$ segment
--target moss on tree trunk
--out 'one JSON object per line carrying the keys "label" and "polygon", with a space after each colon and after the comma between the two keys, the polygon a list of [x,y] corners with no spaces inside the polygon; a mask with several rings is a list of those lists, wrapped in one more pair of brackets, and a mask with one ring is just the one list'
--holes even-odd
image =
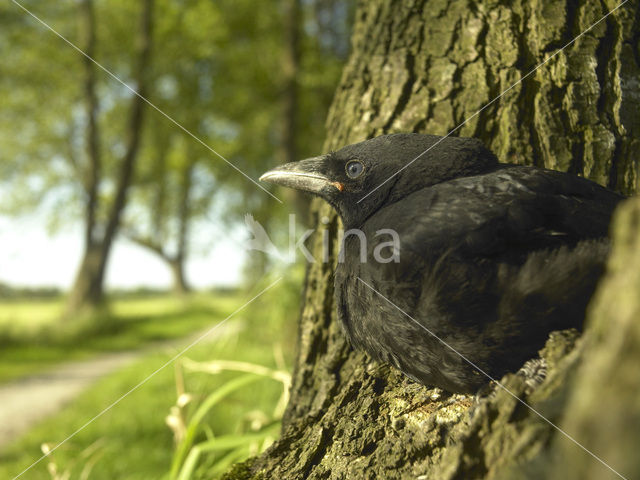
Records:
{"label": "moss on tree trunk", "polygon": [[[353,52],[346,67],[328,119],[326,151],[384,133],[410,131],[445,134],[469,118],[456,134],[479,137],[504,161],[542,166],[578,173],[625,193],[634,192],[637,176],[636,154],[640,149],[640,103],[638,33],[640,25],[637,0],[632,0],[554,57],[555,52],[617,5],[611,1],[471,1],[449,0],[412,1],[370,0],[359,3],[352,41]],[[398,479],[511,478],[605,478],[613,473],[504,390],[479,405],[471,396],[448,394],[413,383],[394,370],[350,349],[338,328],[333,301],[333,264],[315,263],[308,270],[291,399],[283,425],[282,437],[266,453],[234,468],[226,478]],[[631,478],[640,475],[637,457],[631,450],[638,445],[638,376],[632,366],[638,364],[640,324],[632,321],[632,312],[638,312],[640,209],[636,201],[634,211],[620,216],[611,273],[599,292],[585,340],[570,332],[553,333],[542,353],[549,365],[548,379],[528,396],[521,376],[507,375],[501,383],[554,423],[564,426],[580,441]],[[324,228],[334,236],[339,224],[330,207],[315,201],[312,211],[319,229],[312,246],[319,259]],[[474,113],[547,58],[548,62],[474,117]]]}

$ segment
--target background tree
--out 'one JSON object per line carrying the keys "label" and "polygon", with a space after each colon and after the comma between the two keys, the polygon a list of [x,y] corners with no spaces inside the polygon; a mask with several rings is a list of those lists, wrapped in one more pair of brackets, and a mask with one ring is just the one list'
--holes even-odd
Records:
{"label": "background tree", "polygon": [[[257,178],[267,165],[294,160],[300,155],[309,155],[321,146],[324,119],[346,52],[347,35],[345,29],[328,44],[323,37],[326,31],[315,24],[320,17],[332,24],[344,25],[350,19],[335,8],[346,2],[309,2],[302,6],[298,0],[276,1],[256,11],[254,2],[199,2],[192,12],[169,14],[160,22],[157,42],[164,55],[155,61],[156,69],[162,73],[155,84],[153,98],[164,111],[178,113],[181,124],[242,168],[250,177]],[[140,180],[134,187],[133,206],[126,221],[125,235],[131,240],[155,253],[169,265],[173,274],[175,292],[187,290],[184,263],[191,246],[187,233],[203,226],[203,220],[212,220],[227,227],[242,222],[248,210],[262,220],[279,206],[192,138],[184,142],[184,133],[160,119],[150,127],[149,148],[141,151]],[[247,270],[264,272],[269,261],[257,255],[251,258]],[[296,211],[306,213],[307,197],[295,197]],[[301,64],[301,52],[306,60]]]}
{"label": "background tree", "polygon": [[85,51],[87,55],[84,59],[86,71],[85,87],[86,101],[86,161],[80,168],[86,192],[85,237],[85,251],[73,286],[69,295],[67,310],[68,314],[74,314],[84,307],[94,307],[102,303],[106,267],[113,243],[120,227],[120,222],[127,200],[127,195],[133,176],[141,139],[144,102],[142,98],[147,95],[147,84],[146,69],[149,62],[151,47],[153,0],[145,0],[142,6],[141,21],[137,43],[137,55],[136,64],[132,70],[132,80],[136,86],[136,95],[131,97],[130,114],[124,150],[117,174],[113,198],[105,221],[101,224],[99,218],[100,200],[100,184],[105,181],[102,177],[102,155],[99,143],[100,135],[98,117],[99,104],[96,91],[96,66],[92,60],[96,55],[96,20],[92,0],[85,0],[81,7],[86,35]]}
{"label": "background tree", "polygon": [[[50,31],[40,28],[33,33],[33,19],[13,5],[4,19],[3,42],[15,59],[2,64],[6,72],[1,85],[3,97],[10,99],[4,106],[2,135],[5,197],[1,206],[4,212],[17,213],[30,212],[40,205],[50,214],[50,224],[59,224],[67,218],[83,218],[84,253],[67,303],[67,312],[72,313],[86,306],[96,306],[102,302],[105,269],[125,206],[143,131],[143,101],[120,84],[105,82],[104,74],[87,58],[56,43]],[[122,16],[109,35],[123,35],[118,45],[100,42],[112,11],[103,9],[90,0],[79,3],[59,2],[47,5],[37,13],[47,18],[54,28],[132,85],[135,90],[144,95],[148,80],[146,70],[150,59],[153,2],[149,0],[136,5],[122,4]],[[131,62],[117,57],[122,51],[132,53]],[[115,120],[106,127],[105,119]],[[24,90],[25,83],[34,88]]]}
{"label": "background tree", "polygon": [[[60,48],[65,45],[16,6],[2,6],[0,45],[5,59],[0,84],[3,106],[0,116],[2,213],[31,214],[39,206],[54,229],[79,218],[84,222],[85,252],[69,301],[68,312],[102,302],[106,268],[112,243],[119,233],[157,254],[172,270],[176,292],[188,290],[184,264],[191,251],[209,249],[216,244],[194,245],[190,234],[213,222],[220,231],[242,223],[246,211],[263,218],[279,205],[157,111],[141,116],[144,102],[72,48]],[[186,129],[255,179],[272,163],[280,150],[307,156],[321,147],[324,119],[345,55],[347,11],[344,0],[317,0],[294,5],[293,11],[278,0],[270,0],[257,9],[254,1],[156,1],[153,23],[153,49],[163,54],[150,56],[136,39],[143,3],[87,0],[24,5],[135,89],[143,88],[148,99]],[[341,42],[326,36],[325,23],[338,25]],[[291,58],[293,68],[283,69],[283,58]]]}
{"label": "background tree", "polygon": [[128,209],[123,228],[123,235],[132,242],[154,253],[167,264],[172,274],[174,294],[183,295],[191,290],[185,271],[185,263],[190,251],[190,241],[189,229],[194,220],[206,214],[211,206],[215,192],[215,182],[212,176],[202,171],[196,178],[196,168],[203,160],[202,155],[197,155],[195,145],[191,140],[177,135],[170,131],[172,126],[154,120],[149,136],[154,138],[149,147],[144,159],[149,161],[141,166],[137,181],[133,191],[133,205]]}
{"label": "background tree", "polygon": [[[444,134],[466,121],[456,134],[479,137],[504,161],[538,165],[581,174],[627,194],[635,191],[637,175],[636,153],[640,142],[637,33],[640,26],[638,2],[632,0],[555,56],[555,52],[617,5],[613,2],[516,2],[507,6],[499,2],[458,0],[448,2],[375,0],[359,3],[352,40],[353,49],[328,118],[328,135],[324,152],[383,133],[412,131]],[[337,324],[333,302],[332,264],[311,264],[307,277],[292,390],[281,438],[265,454],[236,467],[226,478],[557,478],[603,478],[613,473],[503,390],[479,406],[471,396],[452,395],[407,381],[400,373],[350,350]],[[640,412],[637,405],[638,377],[630,372],[638,360],[640,329],[629,313],[639,310],[637,296],[630,289],[637,288],[637,255],[630,252],[638,235],[638,202],[619,217],[611,274],[599,294],[584,343],[569,331],[552,334],[542,355],[550,366],[546,382],[527,397],[522,378],[509,374],[500,381],[554,422],[576,432],[576,438],[630,478],[640,474],[640,466],[632,450],[638,439]],[[324,228],[334,236],[339,223],[328,207],[316,201],[311,209],[319,230],[314,245],[318,257]],[[474,117],[477,111],[546,59],[547,63]],[[608,431],[597,404],[601,389],[607,390],[606,416],[618,430]],[[595,378],[587,368],[593,368],[597,358],[597,371],[604,374],[620,369],[627,374]],[[604,312],[619,302],[624,302],[613,318]],[[318,221],[322,216],[331,216],[328,226]]]}

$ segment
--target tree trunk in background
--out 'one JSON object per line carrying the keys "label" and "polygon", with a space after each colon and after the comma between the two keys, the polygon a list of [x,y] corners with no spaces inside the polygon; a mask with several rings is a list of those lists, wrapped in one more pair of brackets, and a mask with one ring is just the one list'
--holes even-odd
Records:
{"label": "tree trunk in background", "polygon": [[[185,272],[185,260],[187,255],[186,246],[186,241],[179,243],[178,252],[174,254],[168,253],[165,249],[164,243],[158,239],[141,236],[134,231],[125,229],[123,235],[130,241],[156,255],[169,267],[172,278],[172,292],[178,295],[184,295],[192,290],[187,280]],[[185,237],[186,239],[186,225],[185,228]],[[183,227],[180,226],[181,232]]]}
{"label": "tree trunk in background", "polygon": [[[372,362],[366,355],[351,351],[340,331],[333,306],[333,265],[316,263],[308,271],[290,403],[284,419],[282,437],[262,455],[235,467],[227,478],[396,479],[535,478],[609,478],[612,472],[504,391],[478,405],[471,396],[448,394],[413,383],[387,366]],[[516,1],[509,5],[486,1],[414,1],[370,0],[359,3],[352,40],[353,50],[329,115],[326,151],[384,133],[410,131],[446,134],[617,5],[613,2]],[[578,173],[628,194],[635,190],[638,166],[635,162],[640,145],[640,104],[638,34],[640,28],[638,0],[632,0],[464,125],[456,134],[479,137],[504,161],[538,165]],[[553,333],[541,355],[548,361],[548,379],[530,395],[525,395],[522,377],[508,375],[500,381],[552,421],[563,426],[580,441],[631,478],[640,477],[640,463],[634,450],[640,442],[639,378],[635,369],[640,361],[640,324],[630,314],[638,311],[640,212],[637,201],[617,222],[612,272],[599,292],[584,342],[570,332]],[[312,247],[319,259],[324,229],[335,235],[339,223],[328,206],[315,201],[312,212],[319,228]],[[597,402],[605,389],[606,405]],[[319,221],[324,215],[331,219],[327,225]]]}
{"label": "tree trunk in background", "polygon": [[[284,0],[283,5],[284,10],[283,41],[283,50],[281,63],[282,69],[282,89],[281,96],[282,110],[280,144],[278,155],[279,163],[286,163],[300,160],[296,143],[298,134],[297,123],[299,119],[298,110],[300,59],[300,31],[302,27],[302,13],[300,0]],[[286,202],[295,208],[296,213],[302,217],[307,217],[310,203],[308,196],[292,189],[283,189],[281,194]]]}
{"label": "tree trunk in background", "polygon": [[170,263],[171,263],[173,278],[173,290],[175,294],[182,295],[190,291],[185,275],[185,263],[188,248],[187,244],[188,240],[189,224],[191,217],[190,207],[191,201],[191,192],[193,185],[193,174],[195,166],[195,158],[194,154],[189,154],[187,162],[182,172],[181,187],[178,212],[178,219],[179,223],[178,232],[177,252]]}
{"label": "tree trunk in background", "polygon": [[81,13],[83,18],[85,42],[85,52],[88,56],[83,58],[85,69],[85,96],[87,121],[85,145],[86,144],[87,167],[82,179],[87,198],[85,206],[85,246],[87,250],[91,249],[94,243],[94,238],[96,222],[96,212],[98,201],[98,189],[102,171],[98,124],[98,101],[96,91],[96,76],[95,67],[91,59],[95,57],[96,34],[95,21],[95,14],[92,0],[85,0],[81,5]]}
{"label": "tree trunk in background", "polygon": [[80,6],[80,13],[84,39],[83,46],[87,57],[83,58],[85,70],[85,84],[86,130],[85,135],[86,162],[82,176],[82,182],[86,197],[85,204],[85,218],[84,253],[67,306],[67,313],[77,311],[81,302],[98,305],[102,298],[102,279],[95,274],[99,269],[101,261],[101,248],[96,233],[96,218],[99,201],[98,192],[102,170],[101,153],[99,137],[98,112],[99,104],[96,92],[96,67],[90,59],[95,57],[96,35],[96,26],[94,5],[92,0],[84,0]]}
{"label": "tree trunk in background", "polygon": [[[191,291],[185,272],[185,263],[189,253],[188,240],[190,223],[192,218],[191,204],[192,200],[193,178],[196,162],[196,154],[193,150],[193,143],[188,143],[185,158],[185,164],[181,165],[176,173],[179,177],[179,188],[175,191],[168,189],[169,175],[167,161],[167,156],[169,149],[166,136],[162,135],[153,142],[157,150],[155,164],[156,176],[154,182],[154,192],[152,204],[148,207],[152,210],[150,218],[152,226],[147,234],[141,234],[134,223],[125,224],[121,226],[121,234],[132,242],[157,256],[169,267],[172,277],[172,292],[180,296]],[[171,236],[169,224],[174,218],[177,223],[177,231],[175,237]],[[172,240],[175,240],[176,248],[171,252]]]}
{"label": "tree trunk in background", "polygon": [[[97,308],[103,301],[105,271],[112,245],[119,228],[121,216],[126,204],[127,193],[130,185],[141,138],[144,101],[138,95],[132,98],[126,151],[122,161],[116,183],[115,196],[106,223],[98,235],[96,221],[96,213],[99,207],[98,185],[101,180],[99,166],[98,125],[96,117],[97,101],[95,97],[95,66],[91,63],[87,63],[87,89],[89,172],[90,181],[88,191],[86,227],[85,252],[68,298],[64,318],[69,318],[83,310]],[[145,0],[142,7],[140,34],[137,42],[138,56],[134,76],[137,92],[143,97],[146,93],[146,77],[145,70],[149,62],[151,42],[153,0]],[[88,31],[88,46],[92,47],[95,42],[95,19],[91,0],[86,0],[84,5],[85,19]]]}
{"label": "tree trunk in background", "polygon": [[187,282],[184,269],[184,263],[182,259],[173,259],[169,261],[169,263],[171,269],[173,282],[172,283],[172,287],[173,293],[179,296],[185,295],[191,290]]}
{"label": "tree trunk in background", "polygon": [[300,0],[284,0],[283,5],[285,10],[284,19],[284,46],[281,64],[283,71],[282,110],[281,156],[284,162],[297,161],[296,135],[297,131],[296,125],[298,117],[298,83],[300,48],[300,25],[301,19]]}
{"label": "tree trunk in background", "polygon": [[[190,222],[192,217],[191,205],[193,184],[193,178],[196,161],[196,157],[189,144],[186,162],[179,172],[179,189],[177,193],[177,205],[172,209],[167,207],[171,195],[166,188],[167,174],[167,168],[166,147],[159,153],[157,162],[158,168],[158,180],[154,197],[151,232],[148,236],[141,234],[136,230],[135,225],[123,225],[122,234],[128,239],[139,246],[158,256],[170,269],[172,277],[172,292],[180,296],[192,291],[185,275],[185,263],[188,256],[188,239]],[[170,215],[178,221],[175,252],[172,253],[167,245],[171,243],[167,231],[167,219]]]}

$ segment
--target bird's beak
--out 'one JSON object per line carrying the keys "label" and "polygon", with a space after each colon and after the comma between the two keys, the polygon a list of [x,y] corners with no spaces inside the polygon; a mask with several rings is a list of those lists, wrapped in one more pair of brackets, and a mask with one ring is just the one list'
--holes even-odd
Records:
{"label": "bird's beak", "polygon": [[307,159],[282,165],[263,174],[259,180],[303,191],[314,193],[319,193],[325,186],[332,185],[340,191],[344,187],[338,182],[333,182],[323,173],[326,169],[326,156],[320,156]]}

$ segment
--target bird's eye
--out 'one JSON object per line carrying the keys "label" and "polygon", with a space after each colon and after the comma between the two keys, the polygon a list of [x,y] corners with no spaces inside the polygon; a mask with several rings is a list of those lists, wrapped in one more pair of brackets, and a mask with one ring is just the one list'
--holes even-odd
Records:
{"label": "bird's eye", "polygon": [[346,172],[349,177],[353,179],[358,177],[362,174],[364,170],[364,166],[361,162],[357,161],[351,161],[347,163],[346,168]]}

